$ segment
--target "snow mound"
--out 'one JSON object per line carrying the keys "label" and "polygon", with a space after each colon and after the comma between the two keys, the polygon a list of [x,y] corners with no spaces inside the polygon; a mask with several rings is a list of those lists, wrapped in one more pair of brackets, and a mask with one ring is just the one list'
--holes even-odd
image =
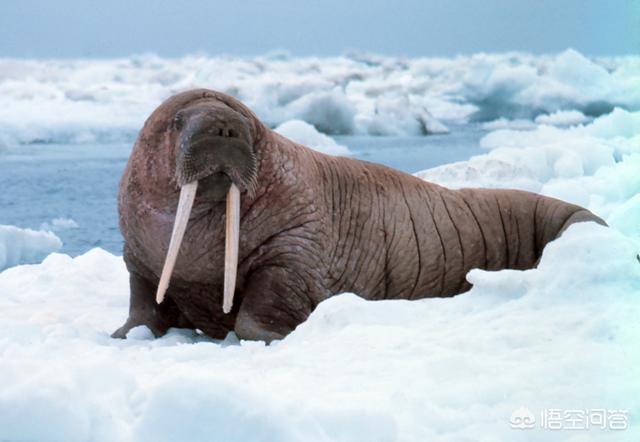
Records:
{"label": "snow mound", "polygon": [[242,100],[273,128],[291,119],[301,119],[327,134],[411,135],[447,132],[446,122],[464,122],[470,119],[486,122],[506,118],[532,121],[540,115],[540,124],[572,125],[584,122],[578,112],[588,119],[608,113],[616,107],[631,111],[640,110],[640,56],[588,58],[570,49],[559,54],[537,56],[525,53],[479,54],[449,58],[406,58],[356,54],[330,58],[265,56],[252,58],[191,56],[173,59],[150,55],[100,60],[56,60],[0,59],[0,146],[42,142],[87,143],[127,142],[134,138],[146,117],[162,100],[177,92],[196,87],[214,88],[228,93]]}
{"label": "snow mound", "polygon": [[348,134],[353,132],[354,126],[355,107],[349,101],[343,92],[339,89],[335,89],[330,91],[310,92],[288,104],[283,112],[292,119],[300,119],[305,121],[314,126],[321,131],[328,134]]}
{"label": "snow mound", "polygon": [[278,126],[275,131],[284,136],[296,142],[311,148],[320,152],[332,155],[350,155],[351,153],[347,147],[337,143],[330,137],[317,131],[315,127],[301,120],[290,120]]}
{"label": "snow mound", "polygon": [[433,117],[426,108],[418,103],[413,102],[405,95],[385,95],[377,98],[374,103],[373,111],[359,116],[358,121],[359,132],[374,135],[390,136],[439,134],[448,133],[448,128],[442,123]]}
{"label": "snow mound", "polygon": [[633,56],[619,59],[620,64],[609,64],[607,60],[592,60],[571,49],[556,55],[535,57],[525,54],[479,54],[471,57],[460,84],[454,86],[454,90],[478,108],[471,118],[482,121],[492,120],[505,116],[530,119],[544,113],[549,114],[560,110],[574,109],[591,116],[598,116],[609,112],[616,106],[637,110],[640,98],[638,67],[639,60]]}
{"label": "snow mound", "polygon": [[525,119],[517,119],[513,120],[502,117],[498,119],[488,122],[482,123],[482,128],[487,130],[510,129],[523,130],[536,128],[536,125],[533,121]]}
{"label": "snow mound", "polygon": [[535,122],[539,124],[543,124],[559,126],[571,126],[581,124],[586,122],[589,120],[582,112],[575,110],[569,111],[558,111],[551,114],[543,114],[536,117]]}
{"label": "snow mound", "polygon": [[630,112],[617,108],[612,113],[594,119],[590,124],[564,128],[542,125],[533,130],[497,130],[486,135],[479,144],[489,152],[466,161],[446,165],[416,173],[418,177],[452,187],[490,187],[515,188],[537,192],[571,202],[588,208],[629,235],[638,231],[633,222],[622,220],[637,213],[637,196],[640,191],[640,112]]}
{"label": "snow mound", "polygon": [[41,262],[48,254],[58,251],[62,246],[62,241],[53,233],[49,231],[37,231],[29,229],[22,229],[14,226],[0,225],[0,271],[10,267],[22,264],[32,264]]}
{"label": "snow mound", "polygon": [[[538,416],[544,408],[580,409],[585,408],[625,409],[634,417],[640,410],[640,380],[637,318],[640,314],[640,244],[618,232],[592,223],[577,224],[545,249],[540,266],[530,271],[470,272],[471,291],[456,298],[369,302],[348,293],[323,302],[309,319],[288,337],[270,346],[257,342],[214,341],[187,330],[171,330],[167,336],[153,341],[143,334],[124,341],[110,339],[108,335],[124,321],[128,307],[128,276],[122,259],[97,248],[75,259],[54,253],[37,266],[17,266],[0,273],[0,373],[5,387],[0,388],[0,440],[79,441],[205,440],[248,441],[377,441],[474,440],[479,435],[501,440],[561,440],[564,434],[538,428],[523,434],[509,427],[510,414],[524,405]],[[640,432],[634,421],[628,430],[617,434],[594,429],[581,434],[588,440],[636,439]]]}

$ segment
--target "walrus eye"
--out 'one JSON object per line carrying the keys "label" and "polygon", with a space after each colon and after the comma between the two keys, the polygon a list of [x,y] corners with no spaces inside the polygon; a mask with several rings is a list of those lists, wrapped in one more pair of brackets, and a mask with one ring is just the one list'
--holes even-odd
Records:
{"label": "walrus eye", "polygon": [[178,113],[179,114],[176,114],[172,122],[172,125],[175,130],[182,130],[182,129],[184,125],[184,120],[182,114]]}

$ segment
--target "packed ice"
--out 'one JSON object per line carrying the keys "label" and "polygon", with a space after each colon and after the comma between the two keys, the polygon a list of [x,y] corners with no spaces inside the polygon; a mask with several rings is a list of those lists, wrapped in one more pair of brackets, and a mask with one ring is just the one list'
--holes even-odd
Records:
{"label": "packed ice", "polygon": [[340,156],[352,154],[346,146],[338,144],[333,138],[318,131],[313,125],[301,120],[290,120],[281,124],[275,128],[276,132],[296,142],[326,154]]}
{"label": "packed ice", "polygon": [[71,229],[75,229],[79,228],[78,223],[74,220],[70,218],[65,218],[59,217],[61,218],[54,218],[50,221],[45,222],[40,225],[40,230],[51,231],[55,232],[56,231],[66,230]]}
{"label": "packed ice", "polygon": [[51,230],[35,230],[8,225],[0,225],[0,271],[10,267],[22,264],[33,264],[41,262],[45,257],[51,253],[56,252],[62,247],[62,242]]}
{"label": "packed ice", "polygon": [[589,119],[581,112],[576,110],[565,111],[557,111],[551,114],[543,114],[539,115],[535,118],[535,122],[539,124],[543,124],[561,126],[567,126],[576,125],[588,122]]}
{"label": "packed ice", "polygon": [[541,125],[532,130],[501,129],[489,133],[480,141],[480,145],[489,152],[466,161],[446,165],[417,173],[419,177],[453,187],[491,187],[514,188],[536,192],[586,207],[620,228],[625,233],[631,234],[640,220],[631,221],[637,212],[637,196],[640,192],[640,112],[631,112],[616,108],[611,113],[597,118],[589,124],[563,128]]}
{"label": "packed ice", "polygon": [[[480,142],[482,155],[417,173],[418,177],[451,187],[482,186],[530,190],[585,206],[607,221],[609,228],[588,222],[575,225],[546,247],[538,267],[530,270],[472,271],[466,276],[474,288],[455,298],[367,302],[353,294],[341,294],[321,303],[308,320],[284,339],[269,346],[259,342],[239,342],[233,333],[218,342],[191,330],[174,329],[158,340],[144,326],[132,330],[124,342],[108,337],[126,319],[128,308],[128,275],[122,258],[97,248],[75,258],[54,252],[61,246],[54,233],[0,226],[0,270],[0,295],[0,440],[77,441],[420,441],[499,440],[522,441],[640,441],[640,64],[638,57],[589,59],[570,49],[558,55],[482,54],[445,59],[404,59],[358,54],[331,59],[273,56],[251,59],[195,56],[172,60],[149,56],[118,60],[50,62],[9,60],[0,61],[0,120],[5,143],[20,143],[73,134],[75,141],[134,131],[157,102],[174,91],[194,86],[217,87],[241,98],[281,134],[331,154],[349,153],[325,134],[423,134],[454,121],[482,121],[487,132]],[[75,228],[73,219],[48,220],[46,230]],[[597,426],[588,416],[604,414]],[[23,114],[11,117],[10,107]],[[529,427],[519,426],[526,415]]]}
{"label": "packed ice", "polygon": [[304,120],[326,134],[415,135],[447,132],[449,122],[540,119],[541,124],[574,124],[608,113],[616,107],[632,111],[640,109],[640,56],[588,58],[571,48],[559,54],[539,56],[523,53],[461,55],[453,58],[408,58],[353,53],[339,57],[321,58],[316,57],[296,58],[281,53],[252,58],[194,55],[173,59],[147,55],[105,60],[46,60],[0,59],[0,146],[36,142],[83,142],[128,140],[158,103],[171,94],[194,87],[214,88],[235,96],[252,108],[269,126],[275,127],[291,119]]}

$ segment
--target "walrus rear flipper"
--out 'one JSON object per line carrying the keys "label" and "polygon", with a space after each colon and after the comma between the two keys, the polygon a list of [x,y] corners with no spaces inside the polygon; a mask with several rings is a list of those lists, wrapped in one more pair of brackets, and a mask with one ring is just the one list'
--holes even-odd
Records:
{"label": "walrus rear flipper", "polygon": [[580,209],[574,213],[565,221],[560,230],[557,237],[561,236],[564,231],[571,225],[576,223],[585,222],[595,222],[603,226],[608,226],[606,222],[602,219],[596,215],[589,211],[585,209]]}
{"label": "walrus rear flipper", "polygon": [[[586,222],[595,222],[603,226],[608,226],[606,222],[602,219],[588,210],[580,208],[568,217],[563,223],[558,230],[554,237],[549,238],[547,242],[552,241],[558,238],[572,225],[577,223]],[[535,262],[533,267],[538,267],[539,264],[542,257],[542,249],[540,249],[540,255]]]}

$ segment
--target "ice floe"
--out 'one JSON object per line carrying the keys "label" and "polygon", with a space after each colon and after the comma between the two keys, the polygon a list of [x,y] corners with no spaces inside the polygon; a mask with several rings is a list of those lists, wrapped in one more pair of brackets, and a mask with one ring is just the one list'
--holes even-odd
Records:
{"label": "ice floe", "polygon": [[404,58],[362,54],[348,54],[344,56],[295,58],[287,56],[238,57],[193,55],[175,59],[146,55],[117,59],[91,60],[46,60],[0,59],[0,145],[39,142],[95,142],[131,140],[148,115],[162,100],[174,93],[196,87],[214,88],[229,93],[246,103],[272,128],[292,119],[301,119],[327,134],[412,135],[447,132],[447,122],[490,121],[503,119],[536,121],[541,124],[572,125],[610,112],[616,107],[631,111],[640,110],[640,56],[588,58],[573,49],[552,55],[533,55],[525,53],[479,54],[449,58]]}

